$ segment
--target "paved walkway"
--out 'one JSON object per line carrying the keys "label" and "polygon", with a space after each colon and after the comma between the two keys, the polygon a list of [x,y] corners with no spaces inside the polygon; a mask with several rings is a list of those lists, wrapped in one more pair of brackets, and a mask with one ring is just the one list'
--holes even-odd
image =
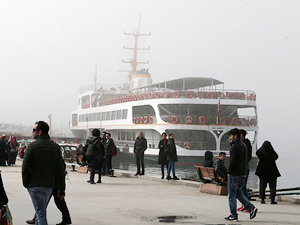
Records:
{"label": "paved walkway", "polygon": [[[232,224],[224,220],[224,217],[229,215],[229,211],[226,196],[217,196],[199,193],[199,189],[191,186],[173,185],[167,182],[160,182],[145,178],[136,178],[118,177],[114,178],[104,177],[102,184],[91,185],[86,182],[88,175],[74,172],[69,172],[70,181],[73,184],[67,183],[67,195],[66,199],[74,225],[127,225],[161,224],[154,218],[162,216],[192,216],[192,219],[182,219],[180,223],[189,224]],[[34,210],[29,195],[26,189],[22,187],[21,172],[21,168],[19,164],[17,167],[1,167],[3,180],[9,199],[9,206],[12,212],[14,221],[14,225],[21,225],[26,224],[25,220],[33,218]],[[281,202],[277,205],[272,205],[268,204],[262,205],[258,202],[253,202],[259,210],[256,218],[250,221],[248,213],[239,213],[239,222],[235,222],[234,224],[300,224],[300,205],[293,204],[286,202]],[[48,220],[50,225],[53,225],[61,221],[61,216],[52,199],[49,205],[48,210]]]}

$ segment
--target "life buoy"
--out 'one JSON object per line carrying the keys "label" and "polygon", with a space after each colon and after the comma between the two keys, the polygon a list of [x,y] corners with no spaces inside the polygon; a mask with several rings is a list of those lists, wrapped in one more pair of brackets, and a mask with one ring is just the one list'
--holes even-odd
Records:
{"label": "life buoy", "polygon": [[145,99],[143,98],[143,94],[140,94],[140,100],[141,100]]}
{"label": "life buoy", "polygon": [[206,118],[203,116],[199,116],[198,118],[198,122],[201,124],[205,124],[206,122]]}
{"label": "life buoy", "polygon": [[151,91],[149,94],[149,99],[152,99],[153,97],[153,93]]}
{"label": "life buoy", "polygon": [[253,117],[250,121],[250,125],[253,126],[257,125],[256,124],[256,122],[254,118]]}
{"label": "life buoy", "polygon": [[178,91],[174,91],[173,93],[173,97],[176,98],[178,98],[180,96],[180,92]]}
{"label": "life buoy", "polygon": [[236,93],[229,92],[228,94],[227,92],[227,98],[231,99],[235,99],[236,97]]}
{"label": "life buoy", "polygon": [[136,121],[136,118],[134,116],[133,118],[133,122],[135,125]]}
{"label": "life buoy", "polygon": [[188,123],[192,123],[193,121],[193,120],[192,116],[186,116],[185,118],[185,122]]}
{"label": "life buoy", "polygon": [[170,117],[171,123],[177,123],[178,121],[178,117],[174,115]]}
{"label": "life buoy", "polygon": [[238,96],[239,99],[244,100],[245,100],[245,94],[243,93],[239,93]]}
{"label": "life buoy", "polygon": [[247,122],[245,118],[242,118],[241,121],[241,125],[247,125]]}
{"label": "life buoy", "polygon": [[156,92],[155,96],[156,98],[160,98],[161,97],[161,93],[160,92]]}
{"label": "life buoy", "polygon": [[253,100],[256,101],[256,94],[252,94],[254,95]]}
{"label": "life buoy", "polygon": [[184,145],[185,150],[186,149],[190,149],[191,145],[190,142],[185,142]]}
{"label": "life buoy", "polygon": [[225,98],[225,94],[221,92],[219,93],[218,94],[218,98],[223,99]]}
{"label": "life buoy", "polygon": [[136,117],[135,119],[135,123],[139,123],[139,117]]}
{"label": "life buoy", "polygon": [[148,93],[144,93],[144,99],[148,99]]}
{"label": "life buoy", "polygon": [[153,116],[150,116],[149,119],[149,123],[152,124],[154,119],[153,120]]}
{"label": "life buoy", "polygon": [[249,97],[250,100],[254,100],[254,95],[252,94],[250,94]]}
{"label": "life buoy", "polygon": [[170,94],[170,92],[169,91],[165,91],[163,95],[164,98],[169,98]]}
{"label": "life buoy", "polygon": [[208,92],[207,91],[206,96],[208,99],[212,99],[214,97],[214,93],[212,92]]}
{"label": "life buoy", "polygon": [[144,121],[144,119],[142,115],[140,118],[140,123],[143,123]]}
{"label": "life buoy", "polygon": [[198,91],[196,94],[197,98],[203,98],[204,94],[202,91]]}
{"label": "life buoy", "polygon": [[231,120],[231,125],[237,125],[239,120],[237,117],[233,117]]}
{"label": "life buoy", "polygon": [[193,92],[191,91],[187,91],[186,90],[185,95],[187,98],[192,98],[193,96]]}
{"label": "life buoy", "polygon": [[146,116],[144,116],[144,123],[147,123],[148,121],[148,117]]}
{"label": "life buoy", "polygon": [[224,117],[220,117],[218,121],[219,121],[219,124],[224,125],[226,124],[226,119]]}

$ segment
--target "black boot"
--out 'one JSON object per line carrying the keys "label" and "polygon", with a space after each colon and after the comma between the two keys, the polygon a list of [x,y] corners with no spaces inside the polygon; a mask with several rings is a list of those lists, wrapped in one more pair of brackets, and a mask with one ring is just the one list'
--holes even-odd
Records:
{"label": "black boot", "polygon": [[29,224],[35,224],[35,218],[34,218],[30,220],[26,220],[26,223]]}
{"label": "black boot", "polygon": [[67,225],[72,224],[71,219],[72,218],[63,218],[62,222],[55,225]]}

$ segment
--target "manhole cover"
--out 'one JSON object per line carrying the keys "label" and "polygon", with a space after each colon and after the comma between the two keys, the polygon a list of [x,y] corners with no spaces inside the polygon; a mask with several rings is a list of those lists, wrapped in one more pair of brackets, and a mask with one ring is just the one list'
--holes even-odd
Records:
{"label": "manhole cover", "polygon": [[192,216],[161,216],[159,217],[153,217],[149,218],[145,217],[143,218],[149,220],[152,222],[169,223],[180,223],[182,219],[183,220],[190,219],[195,219],[198,217]]}

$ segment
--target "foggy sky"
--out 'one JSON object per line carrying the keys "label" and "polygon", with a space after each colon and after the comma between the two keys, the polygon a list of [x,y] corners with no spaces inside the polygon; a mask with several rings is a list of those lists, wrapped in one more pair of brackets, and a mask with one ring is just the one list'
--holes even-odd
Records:
{"label": "foggy sky", "polygon": [[211,1],[190,0],[186,1],[171,0],[167,1],[150,0],[118,0],[114,1],[86,0],[16,1],[9,0],[0,2],[0,43],[1,49],[0,54],[1,94],[0,123],[13,123],[31,125],[38,120],[47,120],[48,114],[52,114],[54,128],[60,128],[63,123],[63,132],[67,134],[71,111],[76,109],[78,92],[81,85],[92,85],[96,62],[98,66],[98,80],[104,83],[126,83],[127,74],[118,72],[118,70],[131,68],[121,63],[121,59],[130,59],[130,51],[123,51],[122,47],[130,42],[129,37],[124,35],[124,30],[129,32],[137,27],[139,15],[142,15],[141,29],[145,32],[151,32],[152,36],[142,39],[141,47],[152,47],[148,53],[144,52],[139,60],[150,60],[150,65],[143,68],[149,68],[154,82],[191,76],[210,77],[223,81],[226,89],[256,90],[259,121],[259,145],[265,140],[270,140],[278,151],[283,153],[289,148],[296,150],[299,140],[298,128],[299,122],[299,80],[300,50],[299,39],[300,1]]}

